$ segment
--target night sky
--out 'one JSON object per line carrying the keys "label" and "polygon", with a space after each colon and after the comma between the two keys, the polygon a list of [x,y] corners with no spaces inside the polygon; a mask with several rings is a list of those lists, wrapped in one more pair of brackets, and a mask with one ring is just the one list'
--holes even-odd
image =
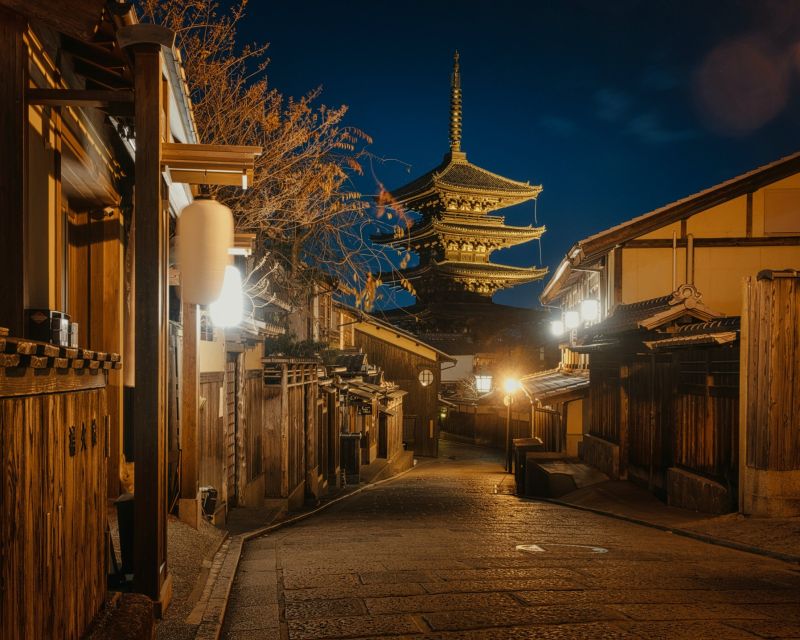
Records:
{"label": "night sky", "polygon": [[[270,41],[269,82],[287,95],[299,95],[321,84],[325,105],[349,104],[348,122],[373,136],[372,153],[388,161],[373,163],[374,176],[389,188],[397,187],[437,165],[448,148],[449,80],[454,49],[461,53],[464,122],[462,146],[470,161],[494,172],[545,187],[538,203],[538,220],[549,228],[541,243],[543,262],[553,271],[570,246],[581,238],[800,149],[800,1],[655,1],[651,0],[527,2],[427,1],[270,2],[251,0],[242,40]],[[523,266],[539,263],[539,247],[535,242],[492,254],[493,261]],[[495,301],[521,306],[535,306],[542,282],[499,293]],[[532,202],[504,211],[508,223],[526,225],[534,222]],[[378,189],[372,176],[357,186],[366,194]]]}

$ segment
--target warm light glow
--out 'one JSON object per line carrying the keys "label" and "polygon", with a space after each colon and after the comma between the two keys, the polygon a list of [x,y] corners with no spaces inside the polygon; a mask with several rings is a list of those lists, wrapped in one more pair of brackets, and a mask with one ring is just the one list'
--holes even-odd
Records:
{"label": "warm light glow", "polygon": [[551,333],[557,337],[563,335],[565,328],[563,320],[555,320],[550,322]]}
{"label": "warm light glow", "polygon": [[575,329],[580,326],[580,314],[576,311],[567,311],[564,315],[564,322],[566,329],[570,330]]}
{"label": "warm light glow", "polygon": [[223,287],[219,298],[209,306],[210,315],[214,325],[220,327],[231,327],[237,325],[241,322],[243,311],[243,298],[241,274],[235,266],[228,265],[225,270]]}
{"label": "warm light glow", "polygon": [[491,391],[492,387],[492,381],[493,379],[491,375],[476,375],[475,378],[476,390],[480,393],[487,393]]}
{"label": "warm light glow", "polygon": [[581,318],[584,322],[595,322],[599,320],[600,310],[600,304],[598,300],[594,299],[587,299],[582,301],[580,310]]}
{"label": "warm light glow", "polygon": [[521,388],[521,384],[518,380],[511,378],[507,378],[504,383],[504,389],[507,394],[512,394],[517,391]]}

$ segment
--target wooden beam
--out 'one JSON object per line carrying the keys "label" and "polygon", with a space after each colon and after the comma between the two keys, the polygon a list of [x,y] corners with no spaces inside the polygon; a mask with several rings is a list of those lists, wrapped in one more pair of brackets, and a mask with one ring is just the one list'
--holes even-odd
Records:
{"label": "wooden beam", "polygon": [[67,2],[53,2],[49,0],[0,0],[0,6],[26,17],[39,20],[59,32],[78,38],[88,38],[92,36],[101,18],[103,10],[108,1],[104,0],[71,0]]}
{"label": "wooden beam", "polygon": [[133,48],[135,71],[135,125],[136,135],[135,180],[136,190],[135,213],[136,229],[135,352],[136,362],[134,408],[135,498],[134,588],[160,603],[168,574],[166,552],[166,370],[166,309],[167,269],[165,255],[168,239],[166,232],[166,217],[162,208],[161,154],[163,97],[161,48],[159,44],[140,44]]}
{"label": "wooden beam", "polygon": [[134,93],[130,90],[89,90],[67,89],[43,89],[31,88],[26,91],[27,104],[58,106],[91,107],[103,108],[113,104],[128,103],[133,103]]}
{"label": "wooden beam", "polygon": [[753,193],[749,192],[746,197],[746,235],[749,239],[753,234]]}
{"label": "wooden beam", "polygon": [[9,329],[11,335],[22,337],[25,331],[24,308],[26,295],[24,278],[25,214],[27,115],[24,97],[27,76],[28,52],[23,38],[27,25],[19,16],[0,10],[0,147],[3,159],[0,175],[0,209],[3,213],[3,224],[0,236],[0,325]]}
{"label": "wooden beam", "polygon": [[[775,236],[753,237],[728,237],[694,238],[694,247],[749,247],[786,246],[795,246],[800,245],[800,235],[795,236]],[[625,242],[624,247],[628,249],[672,248],[672,239],[638,239]],[[688,243],[688,238],[678,238],[677,247],[686,247]]]}

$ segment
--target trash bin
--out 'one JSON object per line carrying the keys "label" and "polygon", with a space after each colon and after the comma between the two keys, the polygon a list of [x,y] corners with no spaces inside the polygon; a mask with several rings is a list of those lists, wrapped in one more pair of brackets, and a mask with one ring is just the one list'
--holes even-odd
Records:
{"label": "trash bin", "polygon": [[344,473],[346,482],[350,484],[358,484],[360,480],[361,452],[361,433],[345,433],[340,434],[341,440],[341,467]]}
{"label": "trash bin", "polygon": [[120,543],[121,565],[120,572],[124,575],[133,575],[134,533],[134,496],[128,492],[118,497],[115,502]]}
{"label": "trash bin", "polygon": [[529,452],[540,452],[545,450],[542,440],[536,437],[530,438],[515,438],[513,441],[513,447],[515,467],[514,469],[515,475],[516,495],[524,495],[525,489],[526,455]]}

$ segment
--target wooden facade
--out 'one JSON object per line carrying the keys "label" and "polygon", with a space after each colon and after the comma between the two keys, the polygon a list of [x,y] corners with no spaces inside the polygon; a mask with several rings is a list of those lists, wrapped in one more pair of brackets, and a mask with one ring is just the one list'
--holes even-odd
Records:
{"label": "wooden facade", "polygon": [[0,492],[3,515],[0,525],[0,584],[0,636],[10,639],[80,638],[106,599],[106,511],[107,489],[106,469],[109,453],[110,416],[107,404],[107,373],[120,367],[118,355],[0,337]]}
{"label": "wooden facade", "polygon": [[742,486],[740,509],[745,513],[757,515],[800,516],[800,409],[798,403],[800,388],[800,274],[796,270],[763,273],[744,281],[743,292],[745,303],[742,321],[742,345],[740,425],[741,433],[739,444],[741,453],[740,468]]}
{"label": "wooden facade", "polygon": [[409,449],[413,449],[417,456],[438,456],[439,419],[442,365],[454,363],[453,358],[401,329],[353,309],[337,305],[343,320],[340,345],[345,348],[354,347],[369,355],[369,359],[384,371],[387,379],[395,383],[406,393],[403,404],[403,440]]}

